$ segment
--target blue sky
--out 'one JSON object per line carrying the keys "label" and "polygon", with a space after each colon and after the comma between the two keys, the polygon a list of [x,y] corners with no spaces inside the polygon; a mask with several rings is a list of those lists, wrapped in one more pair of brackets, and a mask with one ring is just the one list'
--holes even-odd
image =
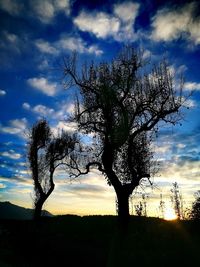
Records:
{"label": "blue sky", "polygon": [[[0,96],[1,113],[0,118],[0,201],[8,200],[27,207],[32,207],[33,188],[26,158],[27,131],[35,121],[42,117],[46,117],[54,132],[63,128],[72,132],[77,126],[73,123],[66,123],[65,119],[73,110],[73,88],[69,90],[64,90],[62,84],[62,71],[60,66],[63,56],[77,50],[80,62],[93,60],[97,62],[112,59],[123,45],[128,43],[144,50],[144,57],[158,63],[164,56],[168,59],[171,72],[177,77],[182,74],[186,77],[184,89],[186,93],[195,90],[194,94],[186,104],[189,109],[183,108],[184,118],[182,126],[170,127],[162,129],[154,146],[157,159],[161,162],[162,167],[158,175],[153,178],[155,185],[154,189],[146,189],[152,209],[149,213],[158,214],[159,194],[163,194],[166,204],[170,201],[170,189],[173,182],[177,181],[180,187],[187,206],[191,203],[195,191],[200,189],[200,122],[199,118],[200,106],[200,59],[200,10],[198,1],[112,1],[28,0],[0,0]],[[67,175],[60,170],[55,176],[56,188],[46,206],[48,210],[57,213],[94,214],[115,214],[115,196],[112,188],[108,187],[103,177],[95,171],[73,183],[69,182]],[[138,195],[133,200],[137,201]]]}

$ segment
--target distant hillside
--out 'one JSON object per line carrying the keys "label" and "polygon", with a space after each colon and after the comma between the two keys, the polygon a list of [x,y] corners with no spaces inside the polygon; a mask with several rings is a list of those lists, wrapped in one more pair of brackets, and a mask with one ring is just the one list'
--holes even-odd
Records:
{"label": "distant hillside", "polygon": [[[15,205],[7,201],[5,202],[0,202],[0,219],[10,219],[25,220],[29,220],[33,218],[33,209],[29,209]],[[45,210],[43,210],[43,216],[47,216],[52,217],[53,215],[47,211]]]}

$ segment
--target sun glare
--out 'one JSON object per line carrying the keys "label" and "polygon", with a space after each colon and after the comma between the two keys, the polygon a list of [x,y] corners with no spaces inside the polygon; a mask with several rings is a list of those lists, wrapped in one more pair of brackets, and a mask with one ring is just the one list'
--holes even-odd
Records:
{"label": "sun glare", "polygon": [[177,218],[177,216],[172,208],[168,208],[168,210],[167,208],[164,215],[164,219],[167,220],[176,220]]}

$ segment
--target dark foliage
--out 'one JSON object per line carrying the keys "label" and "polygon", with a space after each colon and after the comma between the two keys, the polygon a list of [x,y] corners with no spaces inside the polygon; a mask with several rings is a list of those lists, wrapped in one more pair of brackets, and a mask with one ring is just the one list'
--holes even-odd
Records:
{"label": "dark foliage", "polygon": [[195,200],[192,205],[192,208],[190,212],[190,216],[189,217],[194,220],[200,220],[200,191],[198,191],[195,195]]}

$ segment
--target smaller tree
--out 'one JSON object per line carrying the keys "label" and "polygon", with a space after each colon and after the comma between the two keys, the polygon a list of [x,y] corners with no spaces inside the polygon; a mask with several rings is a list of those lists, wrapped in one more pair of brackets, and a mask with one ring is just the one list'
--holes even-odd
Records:
{"label": "smaller tree", "polygon": [[32,128],[30,132],[29,138],[28,149],[28,158],[32,175],[32,178],[34,182],[34,194],[35,192],[34,201],[34,219],[37,220],[41,217],[42,208],[44,203],[53,191],[55,186],[53,179],[53,176],[56,169],[59,166],[63,163],[62,160],[66,158],[70,158],[73,153],[77,139],[77,135],[71,136],[64,132],[59,136],[55,138],[53,136],[49,126],[46,120],[39,120]]}
{"label": "smaller tree", "polygon": [[192,208],[190,214],[190,218],[194,220],[200,220],[200,191],[197,191],[195,195],[195,200],[192,205]]}
{"label": "smaller tree", "polygon": [[160,198],[159,209],[161,216],[161,218],[164,218],[165,210],[165,201],[164,203],[162,194],[160,194]]}
{"label": "smaller tree", "polygon": [[173,188],[171,190],[172,195],[171,198],[172,203],[174,206],[175,214],[176,214],[178,219],[182,219],[183,217],[183,206],[182,195],[181,195],[179,187],[177,182],[173,183]]}
{"label": "smaller tree", "polygon": [[142,201],[140,201],[136,204],[134,206],[136,215],[138,216],[142,216],[147,217],[147,203],[148,195],[145,193],[143,193],[142,196]]}
{"label": "smaller tree", "polygon": [[136,215],[140,217],[141,215],[142,217],[144,207],[143,206],[142,202],[140,201],[138,204],[134,205],[135,209],[135,211]]}
{"label": "smaller tree", "polygon": [[146,194],[142,194],[143,204],[144,209],[143,216],[147,217],[147,202],[148,196]]}

